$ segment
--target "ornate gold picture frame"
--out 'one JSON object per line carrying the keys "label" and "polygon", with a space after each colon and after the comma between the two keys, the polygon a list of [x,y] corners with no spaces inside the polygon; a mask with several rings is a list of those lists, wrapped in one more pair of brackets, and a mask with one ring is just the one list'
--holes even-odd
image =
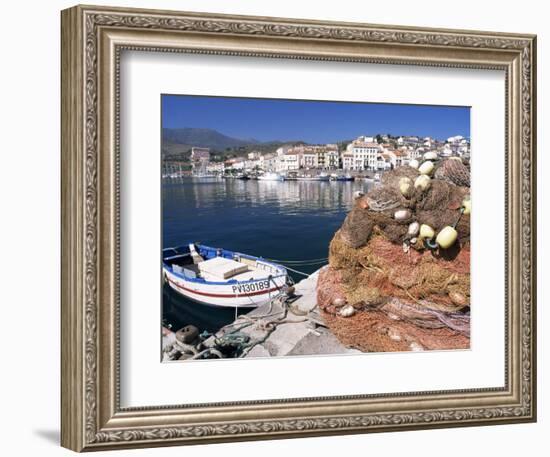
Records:
{"label": "ornate gold picture frame", "polygon": [[[536,421],[536,143],[536,36],[528,35],[312,21],[302,20],[84,6],[78,6],[62,11],[62,336],[62,446],[79,451],[293,437]],[[120,407],[120,352],[119,189],[120,56],[126,50],[256,57],[498,70],[505,71],[505,115],[506,181],[505,272],[505,387],[461,390],[378,394],[135,408]]]}

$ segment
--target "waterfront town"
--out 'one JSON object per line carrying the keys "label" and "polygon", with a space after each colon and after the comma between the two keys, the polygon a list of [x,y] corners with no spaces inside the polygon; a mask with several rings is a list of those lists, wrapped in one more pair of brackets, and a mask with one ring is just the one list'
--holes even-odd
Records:
{"label": "waterfront town", "polygon": [[211,149],[204,147],[192,147],[190,158],[191,170],[184,171],[180,163],[165,163],[163,169],[163,177],[178,177],[188,174],[196,176],[258,177],[267,174],[282,177],[292,177],[298,174],[311,175],[328,172],[335,176],[345,174],[355,177],[370,173],[391,170],[419,159],[427,153],[435,153],[439,158],[459,157],[467,161],[470,155],[470,144],[469,139],[459,135],[440,140],[429,137],[408,136],[390,137],[386,135],[360,136],[348,143],[318,144],[288,144],[280,146],[270,152],[253,150],[241,156],[226,158],[211,155]]}

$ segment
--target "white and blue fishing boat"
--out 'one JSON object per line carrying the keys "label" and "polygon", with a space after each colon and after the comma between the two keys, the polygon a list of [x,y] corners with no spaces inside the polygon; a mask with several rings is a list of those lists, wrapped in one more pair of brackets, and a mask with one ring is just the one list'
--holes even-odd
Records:
{"label": "white and blue fishing boat", "polygon": [[254,308],[266,302],[280,294],[290,280],[286,268],[260,258],[219,248],[214,248],[192,243],[185,246],[164,249],[162,253],[163,261],[163,278],[173,290],[190,299],[199,303],[218,307],[241,307]]}

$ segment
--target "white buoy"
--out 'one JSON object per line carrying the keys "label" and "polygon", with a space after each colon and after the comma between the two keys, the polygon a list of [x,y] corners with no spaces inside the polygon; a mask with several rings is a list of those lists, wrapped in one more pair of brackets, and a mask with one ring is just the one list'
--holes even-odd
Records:
{"label": "white buoy", "polygon": [[415,221],[410,224],[408,228],[408,235],[413,236],[417,236],[420,230],[420,225],[419,223]]}
{"label": "white buoy", "polygon": [[350,317],[355,314],[355,309],[351,304],[350,306],[349,304],[344,306],[339,310],[338,314],[343,317]]}
{"label": "white buoy", "polygon": [[426,152],[423,156],[424,160],[435,160],[438,158],[438,154],[434,151],[428,151],[430,152]]}
{"label": "white buoy", "polygon": [[399,209],[401,210],[397,210],[394,214],[394,219],[398,221],[404,221],[410,218],[412,214],[411,215],[411,211],[407,209]]}
{"label": "white buoy", "polygon": [[409,162],[409,166],[413,168],[418,169],[419,165],[419,161],[415,159],[413,159]]}

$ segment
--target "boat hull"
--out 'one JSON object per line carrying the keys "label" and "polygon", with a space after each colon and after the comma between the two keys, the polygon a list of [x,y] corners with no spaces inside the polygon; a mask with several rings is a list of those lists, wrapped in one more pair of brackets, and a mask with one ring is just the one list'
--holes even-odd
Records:
{"label": "boat hull", "polygon": [[329,181],[331,177],[327,176],[325,177],[297,177],[296,180],[301,181]]}
{"label": "boat hull", "polygon": [[286,275],[275,276],[270,279],[262,279],[244,282],[226,282],[222,283],[200,282],[189,281],[183,277],[163,268],[164,275],[164,279],[173,290],[179,294],[198,303],[216,307],[229,308],[241,307],[246,308],[254,308],[270,300],[278,295],[282,287],[286,285]]}

